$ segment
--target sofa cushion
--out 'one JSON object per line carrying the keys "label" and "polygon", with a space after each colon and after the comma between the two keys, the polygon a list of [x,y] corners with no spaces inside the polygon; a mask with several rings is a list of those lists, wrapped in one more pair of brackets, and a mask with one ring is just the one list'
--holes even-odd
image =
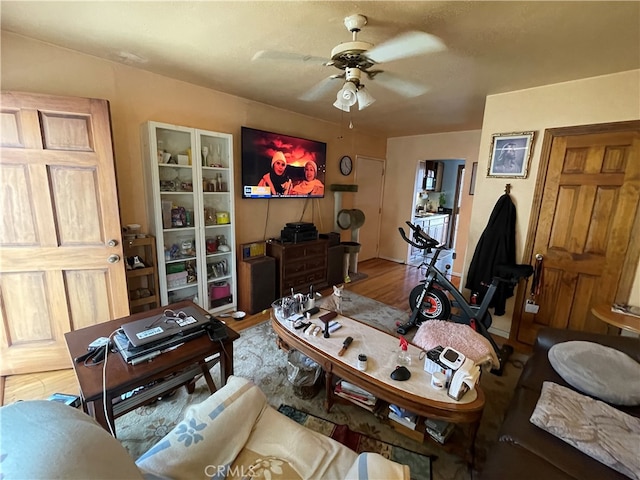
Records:
{"label": "sofa cushion", "polygon": [[569,341],[556,344],[549,349],[548,355],[550,363],[558,374],[569,384],[578,390],[592,396],[616,405],[640,405],[640,364],[627,355],[615,349],[592,342],[582,341]]}
{"label": "sofa cushion", "polygon": [[115,478],[142,479],[142,475],[124,447],[94,420],[83,412],[58,402],[38,400],[36,401],[22,401],[0,408],[0,436],[2,440],[0,448],[0,476],[6,480],[15,479],[111,479]]}
{"label": "sofa cushion", "polygon": [[559,374],[555,371],[548,358],[548,350],[543,351],[535,351],[527,361],[525,365],[518,381],[517,387],[523,387],[534,391],[535,392],[540,392],[544,381],[551,381],[562,385],[569,386]]}
{"label": "sofa cushion", "polygon": [[593,458],[632,478],[640,478],[640,458],[638,454],[638,443],[640,439],[640,419],[625,414],[604,403],[550,382],[545,382],[539,399],[530,420],[533,424],[557,437]]}
{"label": "sofa cushion", "polygon": [[598,478],[610,480],[628,478],[576,449],[569,446],[558,438],[532,424],[530,419],[539,398],[539,392],[535,392],[525,388],[518,388],[515,393],[505,417],[499,433],[499,441],[503,441],[518,445],[562,471],[577,479]]}
{"label": "sofa cushion", "polygon": [[518,445],[506,442],[497,442],[497,444],[491,448],[491,452],[480,473],[479,480],[498,480],[502,479],[533,480],[574,480],[575,477],[559,469],[544,459],[527,450]]}

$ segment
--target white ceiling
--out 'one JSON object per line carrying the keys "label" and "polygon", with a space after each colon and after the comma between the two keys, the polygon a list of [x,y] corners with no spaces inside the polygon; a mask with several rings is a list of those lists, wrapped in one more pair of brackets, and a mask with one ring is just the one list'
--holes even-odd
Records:
{"label": "white ceiling", "polygon": [[[481,128],[486,95],[640,68],[640,1],[615,2],[573,1],[568,2],[398,1],[249,1],[115,2],[1,1],[2,29],[209,88],[336,123],[352,121],[358,128],[394,136],[477,129]],[[339,85],[320,101],[308,103],[297,98],[325,77],[338,72],[335,68],[296,61],[251,60],[256,52],[267,49],[329,58],[332,47],[352,39],[342,22],[345,16],[360,12],[369,19],[358,38],[376,44],[409,30],[421,30],[440,37],[448,50],[382,64],[383,69],[397,76],[426,84],[430,90],[420,97],[407,99],[381,87],[374,81],[364,82],[377,101],[365,110],[345,114],[332,106]]]}

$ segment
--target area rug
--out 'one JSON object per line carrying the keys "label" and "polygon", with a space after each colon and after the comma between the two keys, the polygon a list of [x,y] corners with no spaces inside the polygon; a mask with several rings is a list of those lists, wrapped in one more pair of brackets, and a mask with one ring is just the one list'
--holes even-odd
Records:
{"label": "area rug", "polygon": [[[240,332],[241,336],[234,344],[234,374],[251,380],[264,391],[271,405],[277,409],[282,403],[338,424],[348,425],[351,430],[426,455],[438,457],[432,461],[432,477],[436,480],[470,480],[472,473],[462,459],[446,452],[434,443],[420,443],[397,432],[393,428],[378,421],[373,414],[355,405],[335,404],[328,414],[324,409],[324,388],[312,399],[297,398],[287,378],[287,354],[277,348],[275,333],[268,321]],[[117,419],[116,424],[118,438],[135,459],[159,440],[181,420],[187,407],[191,404],[202,402],[209,394],[205,381],[200,379],[193,394],[189,395],[184,388],[180,388],[172,397],[135,410]],[[520,374],[525,356],[515,353],[507,364],[501,377],[483,373],[481,383],[486,399],[486,404],[476,440],[476,460],[473,475],[483,466],[486,454],[496,442],[498,430]],[[407,313],[348,291],[343,307],[345,314],[362,321],[379,323],[389,329],[395,327],[395,318],[403,318]],[[219,367],[213,367],[212,373],[215,383],[220,386]]]}
{"label": "area rug", "polygon": [[430,457],[368,436],[352,430],[346,425],[340,425],[297,409],[288,405],[281,405],[277,410],[307,428],[327,436],[352,449],[357,453],[368,452],[377,453],[395,462],[410,466],[411,480],[431,480],[431,461]]}
{"label": "area rug", "polygon": [[[353,318],[394,335],[396,335],[397,324],[406,323],[410,317],[410,313],[387,305],[377,301],[349,291],[344,289],[342,303],[342,315]],[[323,308],[325,304],[330,303],[328,296],[317,302],[317,306]],[[410,341],[413,337],[415,333],[415,329],[404,336]]]}

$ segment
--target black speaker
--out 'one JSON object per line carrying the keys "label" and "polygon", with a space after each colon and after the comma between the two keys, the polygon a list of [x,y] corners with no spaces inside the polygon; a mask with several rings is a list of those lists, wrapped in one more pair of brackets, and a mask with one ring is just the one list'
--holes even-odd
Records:
{"label": "black speaker", "polygon": [[335,285],[344,283],[344,274],[343,270],[344,262],[344,246],[339,244],[337,245],[328,247],[327,272],[327,281],[329,285]]}
{"label": "black speaker", "polygon": [[262,256],[241,260],[239,263],[239,309],[250,314],[254,314],[271,307],[271,305],[276,299],[276,263],[274,257]]}

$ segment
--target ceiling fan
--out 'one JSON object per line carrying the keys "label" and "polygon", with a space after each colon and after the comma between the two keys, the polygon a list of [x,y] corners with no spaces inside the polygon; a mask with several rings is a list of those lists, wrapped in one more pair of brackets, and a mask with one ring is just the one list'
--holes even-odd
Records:
{"label": "ceiling fan", "polygon": [[438,37],[419,31],[410,31],[395,37],[376,46],[368,42],[358,40],[357,35],[367,23],[367,18],[359,13],[344,18],[344,24],[348,31],[352,33],[352,41],[339,44],[332,49],[330,59],[286,52],[268,51],[260,51],[254,55],[253,60],[263,59],[276,60],[292,60],[335,67],[343,72],[325,78],[298,98],[304,101],[317,101],[334,88],[336,79],[344,79],[344,83],[338,92],[334,106],[348,112],[357,102],[360,111],[372,104],[375,100],[365,88],[363,76],[403,96],[409,98],[422,95],[428,90],[426,86],[398,77],[376,67],[381,63],[444,50],[446,46]]}

